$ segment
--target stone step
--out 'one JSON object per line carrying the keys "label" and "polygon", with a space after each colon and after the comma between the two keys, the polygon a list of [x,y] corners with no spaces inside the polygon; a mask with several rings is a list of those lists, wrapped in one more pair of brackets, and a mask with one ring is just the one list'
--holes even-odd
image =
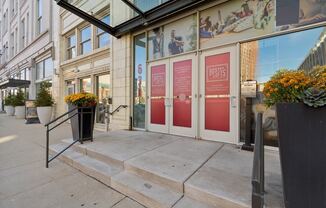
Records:
{"label": "stone step", "polygon": [[[83,144],[77,143],[71,147],[78,152],[88,156],[95,159],[114,166],[118,167],[122,169],[124,165],[124,161],[111,157],[108,155],[103,153],[99,150],[92,146],[94,145],[88,141]],[[67,144],[68,145],[72,143],[74,141],[71,139],[66,139],[62,140],[62,142]],[[95,145],[93,146],[97,146],[99,145]]]}
{"label": "stone step", "polygon": [[[68,149],[61,155],[58,158],[62,160],[73,167],[90,176],[95,178],[105,184],[109,186],[111,186],[111,177],[121,172],[123,168],[111,165],[110,165],[104,162],[100,161],[88,156],[78,152],[73,149]],[[64,142],[60,144],[52,145],[50,147],[50,151],[55,154],[62,150],[63,148],[67,146]]]}
{"label": "stone step", "polygon": [[129,172],[124,171],[112,177],[111,182],[111,187],[117,190],[145,206],[152,208],[170,208],[181,198],[183,194],[174,191],[165,187],[152,182]]}
{"label": "stone step", "polygon": [[143,167],[138,166],[133,164],[132,161],[126,161],[124,165],[125,170],[130,173],[147,180],[160,185],[164,187],[172,190],[176,192],[183,193],[184,191],[183,181],[179,181],[173,178],[168,177],[165,175],[159,174],[159,173],[148,170]]}
{"label": "stone step", "polygon": [[178,201],[176,205],[172,208],[216,208],[216,206],[214,206],[201,202],[195,200],[188,197],[184,197],[179,201]]}

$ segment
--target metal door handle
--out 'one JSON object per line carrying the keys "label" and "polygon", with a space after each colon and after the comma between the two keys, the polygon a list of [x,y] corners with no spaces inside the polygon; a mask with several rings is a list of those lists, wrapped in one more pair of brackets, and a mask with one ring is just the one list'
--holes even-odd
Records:
{"label": "metal door handle", "polygon": [[237,107],[237,103],[236,100],[237,102],[237,97],[235,96],[231,96],[231,106],[232,108],[236,108]]}

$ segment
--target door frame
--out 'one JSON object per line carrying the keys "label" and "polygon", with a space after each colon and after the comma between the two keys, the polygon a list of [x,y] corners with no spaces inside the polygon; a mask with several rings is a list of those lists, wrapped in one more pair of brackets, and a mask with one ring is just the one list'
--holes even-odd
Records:
{"label": "door frame", "polygon": [[[199,57],[199,95],[199,109],[198,113],[199,127],[199,136],[201,139],[234,144],[240,144],[240,79],[240,44],[233,44],[230,45],[203,50]],[[206,56],[222,54],[230,51],[230,132],[222,132],[217,133],[212,130],[205,130],[205,66],[205,58]]]}
{"label": "door frame", "polygon": [[[170,110],[170,115],[169,120],[170,118],[169,133],[171,134],[183,136],[194,137],[194,139],[197,135],[198,111],[197,112],[198,106],[198,58],[197,53],[189,53],[191,54],[186,54],[181,56],[173,57],[169,58],[170,67],[169,69],[170,73],[169,80],[170,78],[169,92],[169,96],[171,105]],[[192,85],[191,94],[192,98],[191,99],[191,128],[185,127],[174,126],[173,123],[173,109],[174,111],[173,101],[174,97],[173,92],[174,88],[173,83],[173,79],[174,71],[173,64],[176,62],[185,61],[187,60],[191,60],[192,62],[192,66],[191,71],[192,69],[191,87]]]}

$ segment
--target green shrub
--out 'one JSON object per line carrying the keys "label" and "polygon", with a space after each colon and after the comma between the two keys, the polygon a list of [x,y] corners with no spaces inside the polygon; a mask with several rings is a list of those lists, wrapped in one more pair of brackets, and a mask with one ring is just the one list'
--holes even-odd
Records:
{"label": "green shrub", "polygon": [[37,96],[35,103],[36,107],[41,107],[52,106],[54,102],[52,97],[49,91],[50,85],[50,83],[48,82],[43,82],[42,84],[41,82],[40,90]]}
{"label": "green shrub", "polygon": [[25,104],[25,95],[24,93],[20,88],[15,96],[13,96],[13,98],[12,105],[15,106],[24,106]]}
{"label": "green shrub", "polygon": [[9,92],[8,96],[5,98],[4,103],[5,106],[13,106],[13,102],[14,96]]}

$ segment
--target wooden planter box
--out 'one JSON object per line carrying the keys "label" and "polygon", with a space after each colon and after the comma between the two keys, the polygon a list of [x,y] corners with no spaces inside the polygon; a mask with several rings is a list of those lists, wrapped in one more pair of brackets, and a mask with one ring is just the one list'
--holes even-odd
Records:
{"label": "wooden planter box", "polygon": [[[79,115],[74,116],[70,119],[71,123],[73,138],[74,141],[81,139],[81,142],[87,140],[93,140],[93,132],[94,128],[95,114],[96,106],[92,106],[94,107],[89,107],[81,109],[78,109]],[[77,106],[72,105],[68,105],[69,111],[73,109]],[[70,116],[74,115],[76,112],[75,110],[68,115]],[[83,116],[80,112],[84,112]],[[81,133],[81,128],[83,128],[83,130]]]}
{"label": "wooden planter box", "polygon": [[284,198],[286,208],[309,208],[326,207],[326,107],[318,108],[313,108],[300,103],[287,104],[277,104],[276,108],[278,125],[279,146],[282,174],[283,178]]}

